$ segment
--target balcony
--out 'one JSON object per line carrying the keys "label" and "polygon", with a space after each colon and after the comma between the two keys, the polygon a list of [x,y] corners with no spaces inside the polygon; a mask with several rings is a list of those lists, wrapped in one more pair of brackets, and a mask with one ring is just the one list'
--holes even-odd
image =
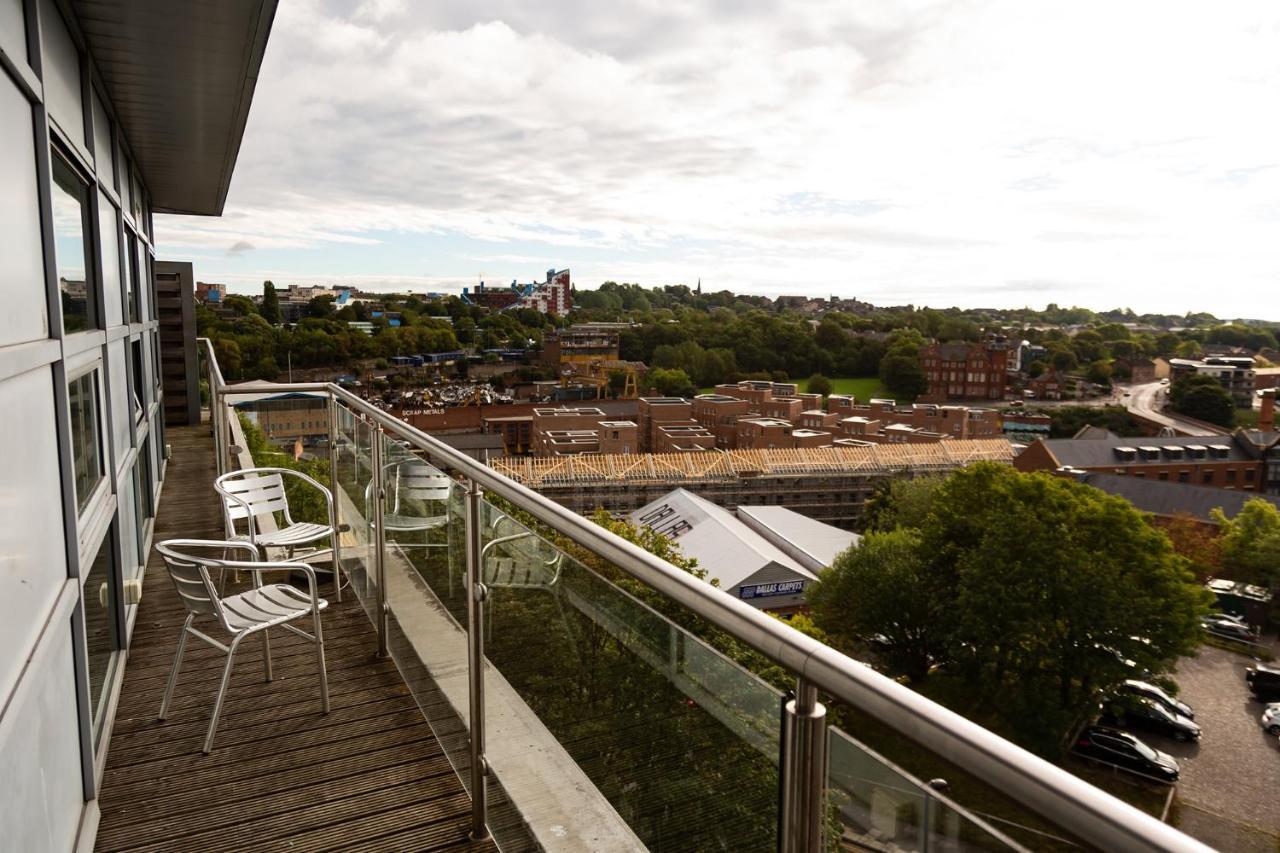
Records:
{"label": "balcony", "polygon": [[[225,386],[214,359],[206,357],[213,427],[177,432],[156,536],[218,536],[221,524],[210,484],[218,471],[248,464],[248,440],[231,405],[240,393],[273,391],[316,394],[327,406],[331,433],[309,464],[328,470],[344,531],[337,558],[352,581],[340,605],[327,586],[332,712],[317,713],[308,649],[277,642],[277,680],[264,684],[254,647],[242,652],[216,750],[206,757],[199,750],[218,671],[191,655],[174,714],[163,724],[154,720],[181,616],[162,569],[152,561],[103,786],[99,849],[396,849],[709,850],[1016,850],[1021,849],[1200,850],[1193,840],[902,687],[331,385]],[[956,795],[912,775],[863,741],[828,723],[831,715],[854,724],[853,734],[886,738],[945,766]],[[405,485],[426,464],[451,476],[447,494],[424,497]],[[963,796],[976,791],[1006,804],[998,816],[967,806]]]}

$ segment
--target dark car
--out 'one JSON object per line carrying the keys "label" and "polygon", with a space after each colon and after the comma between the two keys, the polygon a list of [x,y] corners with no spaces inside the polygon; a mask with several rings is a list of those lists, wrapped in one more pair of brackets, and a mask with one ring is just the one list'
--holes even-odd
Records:
{"label": "dark car", "polygon": [[1140,696],[1126,696],[1109,704],[1104,717],[1105,721],[1112,724],[1141,729],[1170,737],[1179,741],[1193,741],[1201,738],[1201,729],[1196,723],[1178,713],[1172,711],[1159,702]]}
{"label": "dark car", "polygon": [[1170,711],[1191,720],[1195,717],[1193,709],[1186,703],[1175,698],[1159,687],[1144,681],[1128,680],[1122,686],[1122,692],[1135,696],[1149,699],[1162,705]]}
{"label": "dark car", "polygon": [[1084,728],[1077,737],[1071,750],[1089,760],[1108,763],[1137,774],[1169,783],[1177,782],[1180,772],[1179,764],[1170,756],[1152,748],[1131,734],[1103,726],[1093,725]]}
{"label": "dark car", "polygon": [[1259,664],[1247,668],[1245,676],[1249,688],[1258,699],[1266,700],[1280,698],[1280,669]]}

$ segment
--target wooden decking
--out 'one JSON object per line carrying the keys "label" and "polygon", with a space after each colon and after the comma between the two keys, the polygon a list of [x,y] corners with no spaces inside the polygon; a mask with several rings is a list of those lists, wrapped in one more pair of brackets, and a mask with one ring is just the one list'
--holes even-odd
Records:
{"label": "wooden decking", "polygon": [[[469,799],[392,662],[375,658],[376,640],[370,624],[352,594],[336,605],[327,582],[323,591],[331,601],[324,622],[332,711],[320,713],[314,647],[283,632],[272,632],[274,682],[263,681],[260,643],[251,639],[240,652],[212,755],[200,753],[221,669],[221,652],[190,640],[175,698],[165,723],[156,718],[184,613],[158,556],[152,552],[131,646],[100,796],[99,851],[159,851],[249,850],[263,851],[495,849],[467,841]],[[211,484],[216,472],[208,427],[186,427],[167,432],[173,449],[156,524],[155,541],[179,537],[221,538],[221,523]]]}

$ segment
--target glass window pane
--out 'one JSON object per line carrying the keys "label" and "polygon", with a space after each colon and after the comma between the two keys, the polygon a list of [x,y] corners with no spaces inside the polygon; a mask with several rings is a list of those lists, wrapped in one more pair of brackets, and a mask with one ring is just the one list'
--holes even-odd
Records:
{"label": "glass window pane", "polygon": [[60,157],[54,156],[53,163],[52,205],[55,247],[59,285],[62,297],[64,331],[70,332],[93,328],[97,322],[87,284],[87,242],[86,237],[87,191],[85,186]]}
{"label": "glass window pane", "polygon": [[97,372],[92,372],[70,382],[69,389],[70,429],[73,459],[74,478],[78,509],[83,510],[94,490],[103,477],[100,428],[97,388]]}
{"label": "glass window pane", "polygon": [[114,543],[113,533],[109,532],[102,542],[97,555],[85,576],[83,599],[86,635],[89,692],[93,724],[96,733],[100,722],[104,695],[103,688],[109,676],[113,657],[117,645],[115,638],[113,581]]}

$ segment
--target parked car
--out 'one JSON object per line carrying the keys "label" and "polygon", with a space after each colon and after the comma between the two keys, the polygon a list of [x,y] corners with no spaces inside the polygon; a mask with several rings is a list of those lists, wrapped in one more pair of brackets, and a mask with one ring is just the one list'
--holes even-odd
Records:
{"label": "parked car", "polygon": [[1170,711],[1191,720],[1195,717],[1193,709],[1186,703],[1175,698],[1159,687],[1144,681],[1128,680],[1122,685],[1122,691],[1132,695],[1143,697],[1162,705]]}
{"label": "parked car", "polygon": [[1166,736],[1182,742],[1198,740],[1202,735],[1199,725],[1178,713],[1171,711],[1162,704],[1151,699],[1137,696],[1130,696],[1109,704],[1103,718],[1109,724],[1141,729]]}
{"label": "parked car", "polygon": [[1086,759],[1095,762],[1104,762],[1117,766],[1130,772],[1169,783],[1177,782],[1180,774],[1179,764],[1170,756],[1149,746],[1131,734],[1104,726],[1092,725],[1085,727],[1077,737],[1072,750]]}
{"label": "parked car", "polygon": [[1210,634],[1224,638],[1246,642],[1255,643],[1259,641],[1259,635],[1255,633],[1247,626],[1234,619],[1220,616],[1206,616],[1201,619],[1203,628]]}
{"label": "parked car", "polygon": [[1275,735],[1280,735],[1280,702],[1268,704],[1265,709],[1260,719],[1261,724],[1268,733]]}
{"label": "parked car", "polygon": [[1280,669],[1260,664],[1246,668],[1245,678],[1250,690],[1260,700],[1280,699]]}

